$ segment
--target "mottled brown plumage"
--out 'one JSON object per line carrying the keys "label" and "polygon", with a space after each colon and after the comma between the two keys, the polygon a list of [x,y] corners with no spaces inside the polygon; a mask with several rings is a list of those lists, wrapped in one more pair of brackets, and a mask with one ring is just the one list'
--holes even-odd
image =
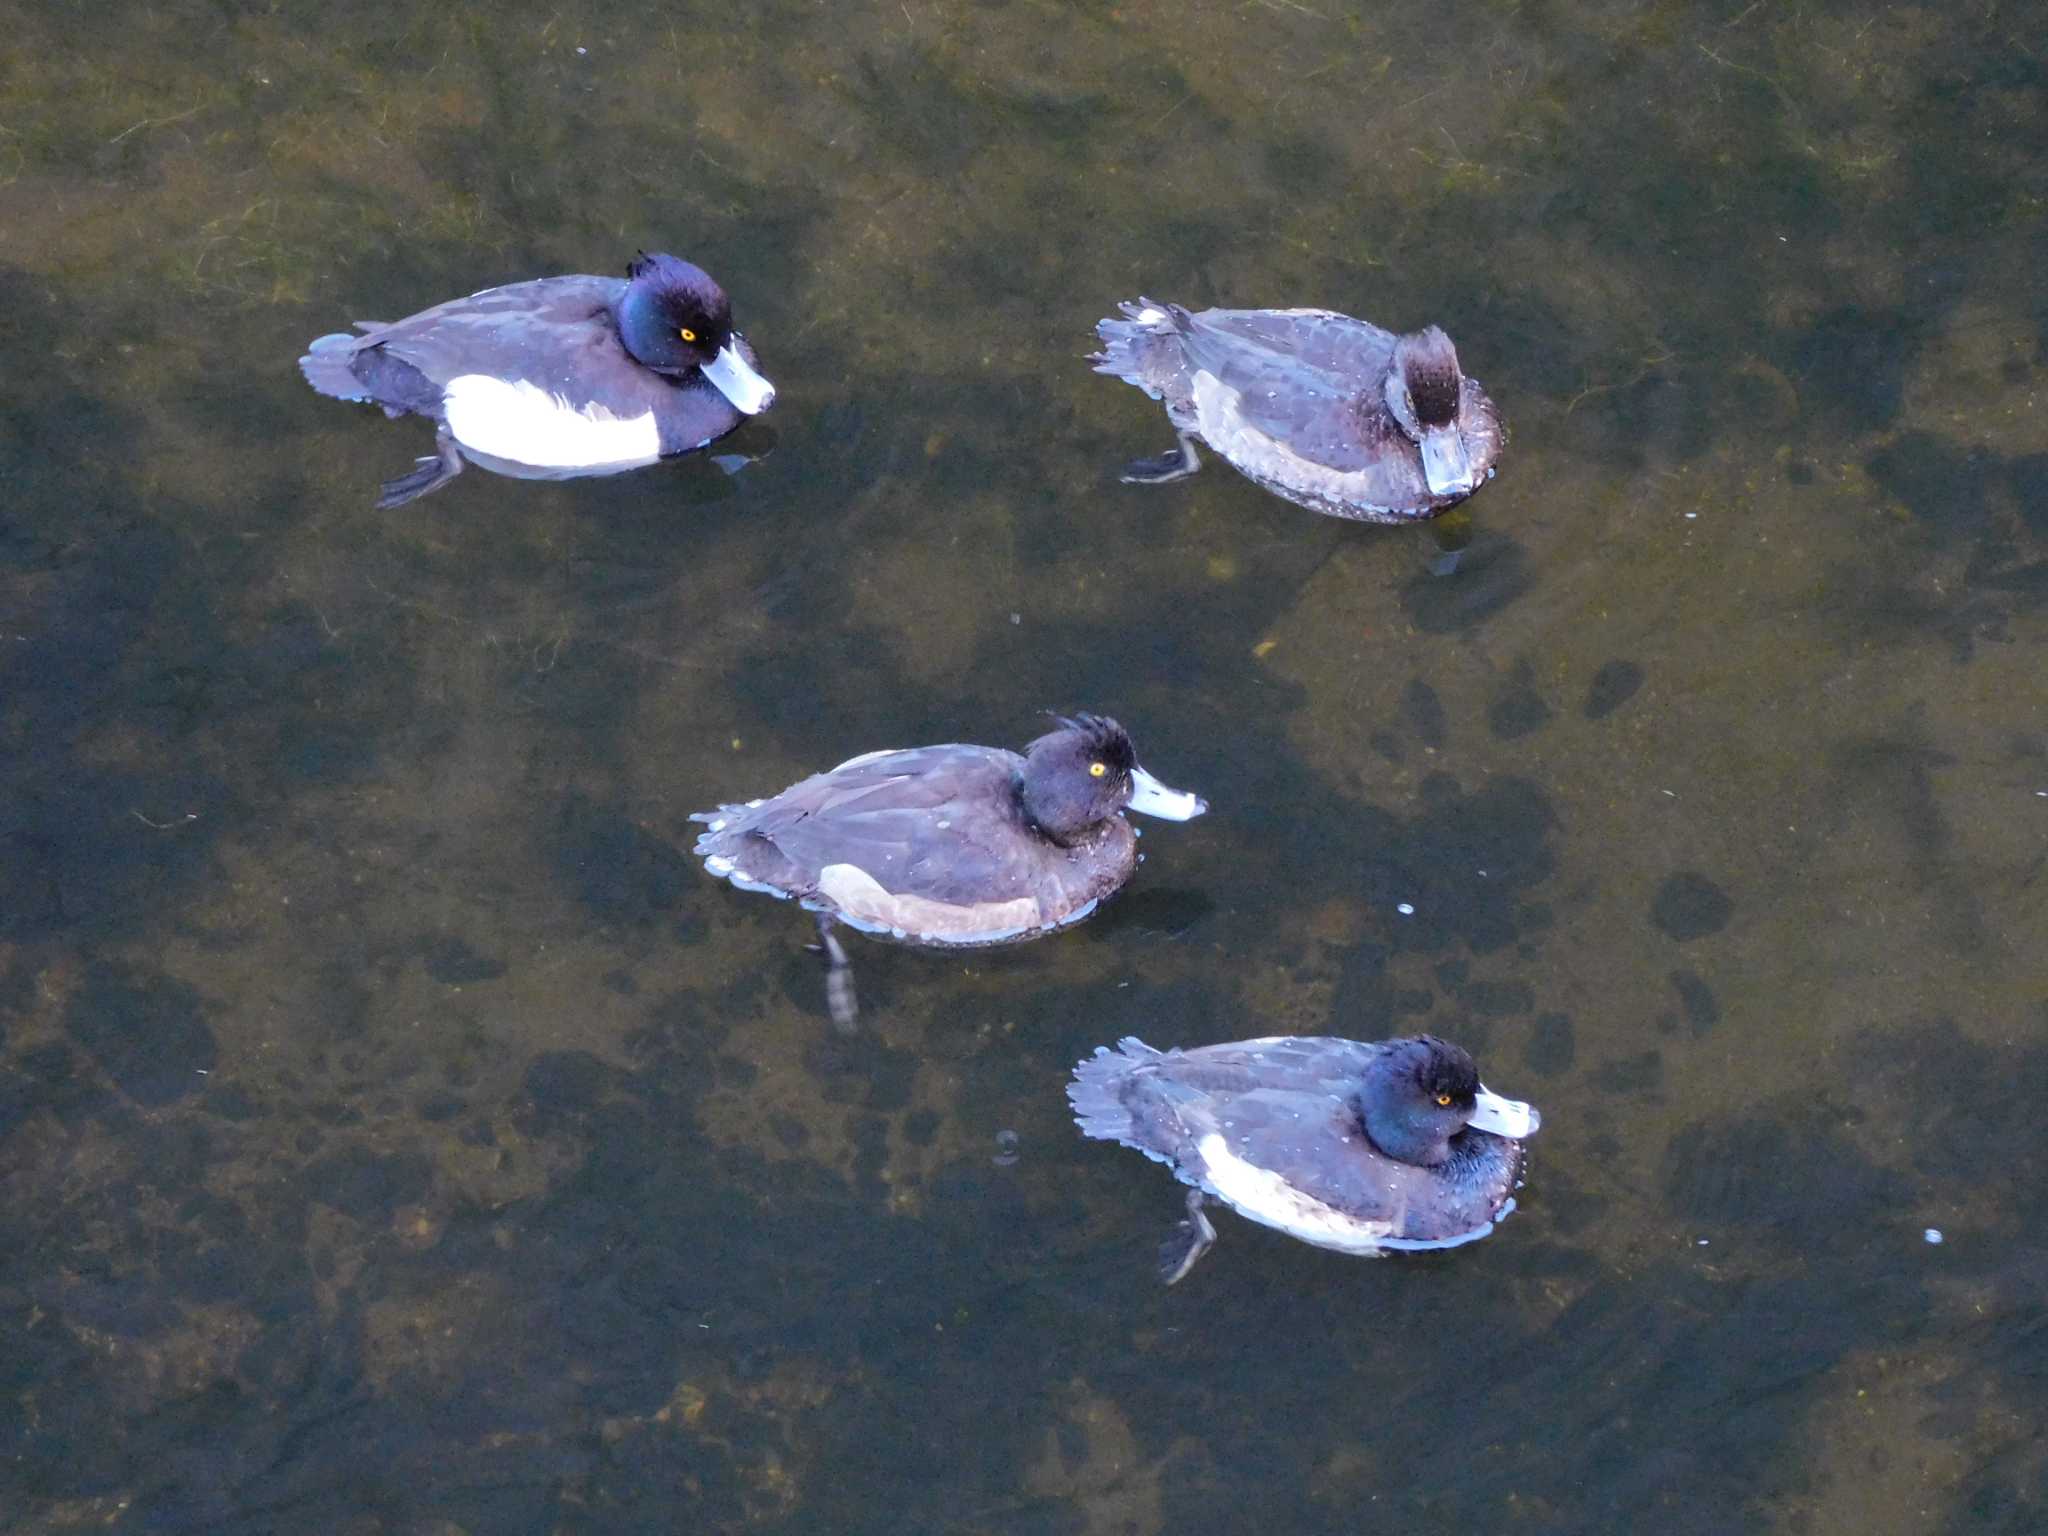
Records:
{"label": "mottled brown plumage", "polygon": [[1175,453],[1132,465],[1123,478],[1143,482],[1181,478],[1199,467],[1192,444],[1202,440],[1261,487],[1325,515],[1389,524],[1432,517],[1467,498],[1490,477],[1506,437],[1494,405],[1477,382],[1462,375],[1450,338],[1434,326],[1403,336],[1328,310],[1189,310],[1145,300],[1121,305],[1125,319],[1105,319],[1096,327],[1104,347],[1092,358],[1097,371],[1124,379],[1162,402],[1182,441]]}

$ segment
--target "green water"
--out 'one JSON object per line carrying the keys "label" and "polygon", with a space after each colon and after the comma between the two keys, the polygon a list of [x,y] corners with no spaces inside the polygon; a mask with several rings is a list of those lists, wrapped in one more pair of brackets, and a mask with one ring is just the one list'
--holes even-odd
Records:
{"label": "green water", "polygon": [[[2048,685],[2048,77],[2037,10],[2014,5],[1079,3],[392,7],[125,3],[11,8],[0,91],[0,1530],[426,1536],[662,1532],[1297,1532],[2020,1533],[2048,1529],[2048,1237]],[[836,1037],[797,913],[707,878],[688,857],[688,814],[875,747],[1033,736],[1046,706],[1114,712],[1159,777],[1211,800],[1202,821],[1150,828],[1132,891],[1080,931],[967,956],[859,946],[865,1033]],[[1172,1292],[1148,1268],[1180,1201],[1164,1170],[1072,1130],[1060,1085],[1096,1043],[1430,1030],[1471,1046],[1491,1086],[1543,1109],[1522,1208],[1477,1248],[1375,1263],[1321,1253],[1219,1213],[1219,1250]],[[683,252],[722,279],[780,397],[736,478],[700,461],[558,486],[475,473],[394,514],[370,506],[429,433],[312,395],[292,361],[317,333],[543,272],[617,271],[640,245]],[[1117,466],[1170,443],[1159,408],[1085,365],[1094,320],[1137,293],[1194,305],[1329,305],[1397,327],[1442,323],[1512,431],[1458,571],[1434,576],[1429,535],[1317,519],[1211,464],[1173,487],[1120,486]]]}

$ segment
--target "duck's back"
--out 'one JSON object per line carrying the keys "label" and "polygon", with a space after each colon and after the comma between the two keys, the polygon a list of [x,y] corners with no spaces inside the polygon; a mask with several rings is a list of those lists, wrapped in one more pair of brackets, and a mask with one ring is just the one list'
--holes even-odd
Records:
{"label": "duck's back", "polygon": [[1272,1037],[1185,1050],[1159,1051],[1129,1036],[1113,1051],[1104,1047],[1082,1064],[1069,1091],[1082,1129],[1092,1136],[1123,1142],[1164,1161],[1192,1160],[1202,1139],[1221,1128],[1250,1131],[1278,1123],[1312,1129],[1350,1114],[1349,1097],[1378,1047],[1365,1043],[1325,1037]]}
{"label": "duck's back", "polygon": [[623,280],[580,274],[538,279],[487,289],[430,307],[395,322],[358,322],[359,335],[348,339],[355,354],[378,348],[405,362],[433,384],[444,387],[455,377],[482,371],[498,377],[540,379],[562,368],[563,360],[606,346],[629,364],[610,317],[611,307],[627,287]]}
{"label": "duck's back", "polygon": [[1097,327],[1105,349],[1096,357],[1097,371],[1120,377],[1162,400],[1179,423],[1194,428],[1196,375],[1205,373],[1236,393],[1254,392],[1259,399],[1349,399],[1376,392],[1393,358],[1395,336],[1378,327],[1332,311],[1316,309],[1273,310],[1213,309],[1196,312],[1147,300],[1122,305],[1125,320],[1103,320]]}
{"label": "duck's back", "polygon": [[1134,837],[1120,815],[1112,817],[1084,844],[1062,849],[1029,825],[1019,806],[1015,783],[1024,761],[1014,753],[965,743],[867,754],[795,784],[772,799],[698,815],[708,826],[695,847],[708,869],[741,885],[791,895],[871,932],[928,943],[973,944],[1006,942],[1073,921],[1127,879],[1135,860]]}
{"label": "duck's back", "polygon": [[1317,309],[1267,310],[1212,309],[1191,314],[1186,348],[1198,364],[1236,388],[1272,377],[1275,368],[1296,379],[1318,376],[1354,393],[1382,379],[1391,363],[1397,338],[1392,333],[1370,323],[1332,311]]}

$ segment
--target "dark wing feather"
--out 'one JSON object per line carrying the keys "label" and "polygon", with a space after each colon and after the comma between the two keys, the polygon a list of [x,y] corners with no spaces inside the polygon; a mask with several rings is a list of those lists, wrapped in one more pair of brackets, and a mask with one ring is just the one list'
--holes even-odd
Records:
{"label": "dark wing feather", "polygon": [[1211,353],[1266,351],[1294,361],[1300,367],[1341,380],[1379,380],[1390,366],[1397,337],[1371,323],[1326,310],[1281,311],[1212,309],[1189,315],[1190,353],[1202,367],[1210,367]]}
{"label": "dark wing feather", "polygon": [[591,348],[630,363],[610,317],[610,306],[626,286],[620,280],[588,275],[568,275],[533,280],[487,290],[438,305],[365,334],[358,343],[362,348],[379,347],[406,361],[439,386],[463,373],[486,372],[504,378],[524,378],[559,391],[574,377],[564,365]]}
{"label": "dark wing feather", "polygon": [[1021,760],[997,749],[949,745],[890,753],[802,781],[744,818],[735,829],[768,843],[813,881],[826,865],[848,862],[864,870],[891,892],[962,904],[1033,894],[1035,871],[1018,853],[1021,822],[1010,808],[1013,779]]}
{"label": "dark wing feather", "polygon": [[1142,1067],[1219,1100],[1219,1113],[1227,1114],[1239,1097],[1260,1090],[1300,1094],[1331,1094],[1349,1096],[1369,1063],[1382,1049],[1376,1044],[1331,1037],[1274,1037],[1185,1050],[1172,1050]]}
{"label": "dark wing feather", "polygon": [[1164,1053],[1137,1061],[1130,1069],[1121,1093],[1138,1123],[1172,1123],[1185,1140],[1163,1142],[1157,1149],[1183,1156],[1208,1132],[1222,1132],[1233,1149],[1264,1166],[1274,1166],[1269,1158],[1255,1156],[1251,1140],[1270,1145],[1274,1131],[1283,1129],[1291,1145],[1311,1137],[1334,1144],[1356,1120],[1351,1101],[1358,1079],[1377,1047],[1364,1043],[1321,1037],[1281,1037]]}
{"label": "dark wing feather", "polygon": [[1394,337],[1379,328],[1336,314],[1289,315],[1255,311],[1208,311],[1192,317],[1186,348],[1195,364],[1238,395],[1236,414],[1242,424],[1282,443],[1299,456],[1343,473],[1378,465],[1385,457],[1384,433],[1377,421],[1386,371],[1392,359]]}

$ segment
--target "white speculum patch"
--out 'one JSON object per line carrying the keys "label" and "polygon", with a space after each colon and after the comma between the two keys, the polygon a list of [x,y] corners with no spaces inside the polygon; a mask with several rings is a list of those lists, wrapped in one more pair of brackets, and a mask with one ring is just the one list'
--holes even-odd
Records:
{"label": "white speculum patch", "polygon": [[623,468],[654,463],[660,458],[660,435],[653,411],[625,418],[594,402],[580,408],[543,387],[526,380],[506,380],[487,375],[462,375],[448,381],[442,406],[449,431],[462,446],[490,457],[538,468]]}

